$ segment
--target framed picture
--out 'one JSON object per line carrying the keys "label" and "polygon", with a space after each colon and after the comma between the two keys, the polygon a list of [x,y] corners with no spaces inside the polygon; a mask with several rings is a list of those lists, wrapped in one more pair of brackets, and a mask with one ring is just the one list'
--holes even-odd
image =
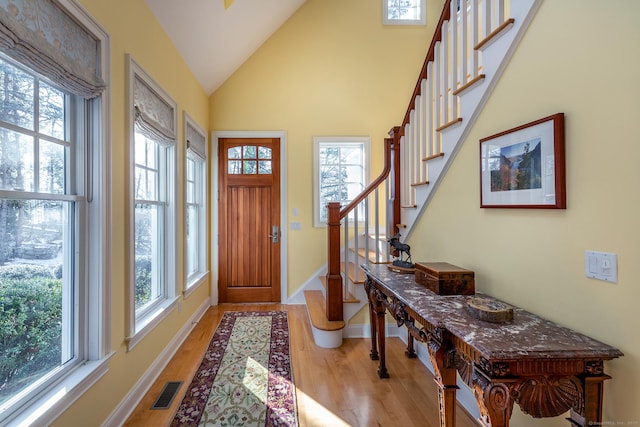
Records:
{"label": "framed picture", "polygon": [[485,138],[480,140],[481,208],[535,208],[566,209],[565,178],[564,113],[558,113]]}

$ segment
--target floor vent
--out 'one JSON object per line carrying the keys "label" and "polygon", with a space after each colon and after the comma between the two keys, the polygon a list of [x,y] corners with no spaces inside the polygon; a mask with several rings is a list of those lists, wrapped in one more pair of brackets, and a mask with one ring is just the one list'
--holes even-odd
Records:
{"label": "floor vent", "polygon": [[154,410],[157,409],[168,409],[181,385],[183,381],[178,381],[176,382],[168,382],[163,389],[160,394],[156,401],[150,409]]}

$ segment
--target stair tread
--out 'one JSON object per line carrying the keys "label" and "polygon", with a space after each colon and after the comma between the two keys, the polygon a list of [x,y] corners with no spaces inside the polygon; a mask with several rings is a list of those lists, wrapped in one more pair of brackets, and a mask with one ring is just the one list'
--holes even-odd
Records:
{"label": "stair tread", "polygon": [[348,272],[349,278],[353,284],[363,284],[365,280],[366,277],[364,273],[360,268],[355,266],[354,262],[349,262],[348,268]]}
{"label": "stair tread", "polygon": [[[348,291],[343,287],[343,303],[359,303],[360,301],[359,299],[354,296]],[[319,278],[324,288],[326,289],[326,277],[324,276],[320,276]]]}
{"label": "stair tread", "polygon": [[326,318],[325,305],[326,307],[325,299],[321,291],[317,291],[306,290],[304,294],[307,307],[311,320],[312,325],[317,329],[328,331],[334,331],[342,329],[346,326],[344,321],[331,321]]}

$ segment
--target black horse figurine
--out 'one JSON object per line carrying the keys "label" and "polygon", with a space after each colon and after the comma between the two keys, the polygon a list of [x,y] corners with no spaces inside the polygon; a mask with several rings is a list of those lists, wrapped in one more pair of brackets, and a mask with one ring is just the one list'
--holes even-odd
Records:
{"label": "black horse figurine", "polygon": [[391,247],[393,247],[398,253],[398,259],[393,261],[393,265],[400,267],[407,268],[414,268],[415,266],[411,261],[410,245],[400,242],[399,239],[401,235],[399,234],[394,234],[391,238],[387,240]]}

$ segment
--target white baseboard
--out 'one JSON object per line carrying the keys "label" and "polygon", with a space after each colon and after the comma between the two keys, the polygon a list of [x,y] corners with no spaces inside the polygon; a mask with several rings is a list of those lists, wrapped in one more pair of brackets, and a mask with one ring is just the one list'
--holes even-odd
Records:
{"label": "white baseboard", "polygon": [[327,264],[323,265],[323,266],[310,276],[310,278],[299,287],[287,300],[284,304],[306,304],[304,296],[304,290],[322,290],[324,294],[324,289],[319,279],[320,275],[327,270]]}
{"label": "white baseboard", "polygon": [[115,409],[103,423],[101,427],[117,427],[122,425],[131,414],[172,358],[176,353],[191,331],[210,306],[210,299],[206,299],[190,318],[176,334],[143,375],[130,390]]}
{"label": "white baseboard", "polygon": [[356,324],[352,325],[350,324],[343,329],[343,334],[344,338],[371,338],[370,327],[368,324]]}

